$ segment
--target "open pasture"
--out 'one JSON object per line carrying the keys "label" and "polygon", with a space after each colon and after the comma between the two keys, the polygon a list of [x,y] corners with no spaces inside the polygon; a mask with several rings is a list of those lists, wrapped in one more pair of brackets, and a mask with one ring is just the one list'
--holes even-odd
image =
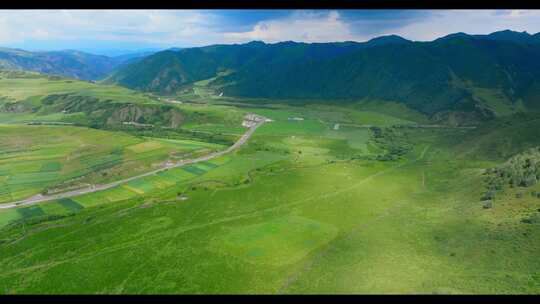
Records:
{"label": "open pasture", "polygon": [[[364,128],[346,127],[332,130],[327,122],[319,122],[321,132],[317,133],[308,123],[290,127],[284,122],[276,127],[282,133],[272,134],[261,127],[245,146],[229,155],[183,168],[176,168],[108,190],[71,198],[77,204],[56,202],[38,204],[26,213],[67,214],[82,205],[72,216],[21,227],[5,226],[0,231],[0,289],[7,293],[196,293],[376,293],[536,293],[540,288],[538,253],[540,246],[537,217],[540,200],[529,195],[517,198],[513,190],[496,201],[493,209],[484,209],[479,201],[482,191],[482,171],[494,162],[480,159],[480,152],[493,138],[488,130],[403,129],[412,149],[398,159],[382,161],[355,157],[366,154],[373,144],[371,133],[363,133]],[[0,224],[22,217],[18,209],[0,210]],[[470,151],[453,143],[459,139],[471,141],[472,132],[482,139],[479,145],[470,147]],[[139,146],[141,153],[153,152],[153,144]],[[41,164],[35,168],[55,169],[57,165]]]}
{"label": "open pasture", "polygon": [[30,104],[34,103],[35,105],[39,104],[42,97],[54,94],[61,94],[77,92],[78,96],[97,96],[103,99],[109,99],[118,102],[155,103],[155,100],[137,92],[117,86],[97,84],[91,82],[62,78],[55,79],[37,74],[39,76],[33,77],[28,77],[22,74],[18,76],[7,76],[8,74],[0,72],[0,97],[3,97],[9,101],[16,101],[27,100]]}
{"label": "open pasture", "polygon": [[294,263],[306,256],[309,252],[316,248],[320,247],[334,238],[337,233],[337,229],[333,226],[301,217],[295,216],[285,216],[265,222],[257,224],[229,228],[229,232],[216,244],[217,250],[226,252],[249,263],[260,264],[267,264],[279,266]]}

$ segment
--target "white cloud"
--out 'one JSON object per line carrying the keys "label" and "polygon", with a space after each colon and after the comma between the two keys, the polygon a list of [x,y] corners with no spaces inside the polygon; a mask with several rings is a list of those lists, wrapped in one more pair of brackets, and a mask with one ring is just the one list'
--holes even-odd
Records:
{"label": "white cloud", "polygon": [[75,40],[80,39],[125,42],[141,42],[166,46],[199,46],[220,43],[247,42],[253,40],[262,40],[266,42],[275,42],[287,40],[314,42],[357,40],[364,40],[366,38],[351,34],[350,25],[341,19],[338,11],[293,11],[289,17],[280,19],[260,21],[249,32],[223,32],[220,27],[220,22],[226,22],[217,12],[186,10],[177,11],[159,10],[79,10],[39,11],[28,10],[20,11],[0,11],[0,44],[15,43],[27,40],[44,40],[48,39]]}
{"label": "white cloud", "polygon": [[14,11],[0,10],[0,44],[9,44],[33,39],[38,40],[53,39],[70,40],[87,39],[138,42],[148,42],[158,44],[176,44],[180,43],[191,45],[192,41],[196,42],[204,39],[193,39],[194,34],[203,34],[212,38],[213,30],[216,26],[216,16],[211,13],[203,13],[198,11],[140,10],[46,10],[20,10]]}
{"label": "white cloud", "polygon": [[[393,19],[388,15],[384,18],[358,16],[345,18],[337,11],[292,11],[288,16],[275,19],[260,20],[254,24],[243,23],[242,17],[233,22],[218,11],[176,10],[0,10],[0,45],[15,45],[19,44],[32,45],[26,42],[53,42],[66,41],[76,47],[78,41],[108,42],[112,45],[122,42],[166,47],[173,46],[187,47],[221,43],[239,43],[255,40],[261,40],[270,43],[289,40],[306,42],[353,41],[364,41],[379,35],[395,34],[414,40],[432,40],[451,33],[462,32],[473,34],[485,34],[505,29],[535,33],[540,31],[540,10],[451,10],[429,11],[429,17],[423,17],[411,22],[404,22],[402,14]],[[231,24],[235,24],[243,30],[235,30]],[[245,32],[246,24],[251,28]]]}
{"label": "white cloud", "polygon": [[260,21],[254,26],[252,30],[244,32],[232,32],[224,33],[224,39],[228,42],[244,42],[254,40],[261,40],[267,42],[276,42],[290,40],[294,41],[311,42],[345,41],[352,40],[365,40],[365,37],[361,37],[352,34],[349,24],[343,21],[337,11],[324,12],[326,13],[310,12],[295,12],[290,17],[276,20]]}
{"label": "white cloud", "polygon": [[509,10],[505,11],[485,10],[447,10],[443,11],[434,11],[431,17],[402,27],[394,30],[391,34],[397,34],[409,39],[423,41],[430,41],[449,34],[459,32],[463,32],[469,34],[488,34],[497,31],[509,29],[516,31],[534,33],[540,32],[540,10]]}

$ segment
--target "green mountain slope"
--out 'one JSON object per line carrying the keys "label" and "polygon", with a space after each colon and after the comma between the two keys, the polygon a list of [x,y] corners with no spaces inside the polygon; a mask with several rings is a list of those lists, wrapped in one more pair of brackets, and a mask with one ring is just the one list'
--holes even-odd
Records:
{"label": "green mountain slope", "polygon": [[319,43],[311,44],[290,42],[283,42],[275,44],[268,44],[258,41],[237,45],[215,45],[197,48],[182,49],[178,51],[169,50],[157,53],[142,60],[118,70],[105,80],[106,83],[117,83],[128,87],[142,90],[169,93],[176,91],[184,85],[213,77],[220,71],[230,69],[236,70],[253,67],[260,65],[285,66],[296,63],[312,60],[330,59],[370,46],[407,43],[408,41],[396,36],[379,37],[368,43],[345,42],[341,43]]}
{"label": "green mountain slope", "polygon": [[149,135],[170,138],[196,138],[206,141],[230,144],[230,136],[216,135],[212,133],[196,132],[197,127],[201,125],[218,129],[228,130],[241,124],[243,112],[216,106],[206,107],[163,103],[150,95],[111,85],[103,85],[54,76],[49,76],[32,72],[10,71],[0,71],[0,123],[51,124],[65,124],[111,130],[119,130],[145,136]]}
{"label": "green mountain slope", "polygon": [[540,75],[540,50],[539,35],[505,31],[486,35],[469,35],[462,33],[453,34],[430,42],[412,42],[396,36],[380,37],[365,43],[348,42],[340,43],[318,43],[312,44],[289,42],[270,44],[255,42],[238,45],[221,45],[162,52],[121,68],[106,79],[106,83],[114,83],[135,89],[170,94],[176,93],[198,81],[215,77],[221,71],[226,70],[232,73],[224,73],[209,83],[209,87],[223,92],[225,96],[282,99],[341,99],[345,102],[366,98],[399,102],[430,116],[446,117],[451,113],[461,113],[465,119],[485,119],[537,107],[536,93],[540,93]]}

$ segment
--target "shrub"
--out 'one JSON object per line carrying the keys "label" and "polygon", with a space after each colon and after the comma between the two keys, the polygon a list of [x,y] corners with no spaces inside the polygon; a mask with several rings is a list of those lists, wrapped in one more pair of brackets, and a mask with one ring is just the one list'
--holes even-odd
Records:
{"label": "shrub", "polygon": [[495,199],[496,193],[497,192],[493,189],[491,189],[487,191],[482,198],[483,201],[486,201]]}
{"label": "shrub", "polygon": [[521,220],[521,222],[529,224],[532,224],[533,222],[534,221],[530,218],[525,218]]}
{"label": "shrub", "polygon": [[535,174],[529,174],[521,180],[520,185],[521,186],[525,187],[529,187],[534,185],[537,183],[537,179]]}
{"label": "shrub", "polygon": [[[511,158],[506,162],[494,168],[489,168],[484,171],[485,179],[487,183],[487,188],[490,189],[502,190],[506,184],[512,187],[530,187],[538,183],[540,175],[540,151],[539,147],[527,150]],[[532,192],[532,197],[536,196],[536,192]]]}

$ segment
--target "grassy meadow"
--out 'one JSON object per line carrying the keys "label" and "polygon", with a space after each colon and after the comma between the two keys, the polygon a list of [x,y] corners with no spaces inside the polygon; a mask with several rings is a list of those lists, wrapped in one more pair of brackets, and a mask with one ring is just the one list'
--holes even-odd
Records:
{"label": "grassy meadow", "polygon": [[54,94],[59,94],[76,92],[79,96],[98,96],[103,99],[109,99],[118,102],[149,103],[155,103],[155,100],[143,94],[121,87],[110,85],[100,85],[87,81],[83,81],[57,77],[45,77],[37,73],[23,72],[12,72],[0,71],[0,96],[7,102],[13,102],[22,100],[26,100],[38,104],[42,97]]}
{"label": "grassy meadow", "polygon": [[[131,181],[107,190],[39,204],[0,211],[0,294],[44,293],[211,294],[261,293],[266,294],[315,294],[319,293],[406,294],[537,294],[540,290],[540,233],[540,199],[531,193],[540,191],[540,186],[508,188],[493,200],[493,208],[485,208],[480,199],[485,191],[484,170],[502,163],[524,149],[539,145],[537,134],[539,120],[534,116],[501,118],[472,129],[408,128],[410,124],[426,124],[425,116],[391,103],[381,111],[367,100],[348,107],[329,105],[255,107],[214,103],[205,104],[182,103],[174,106],[203,114],[180,127],[200,132],[242,134],[238,120],[245,111],[263,115],[273,120],[259,128],[245,146],[235,152],[207,161],[172,169]],[[124,132],[71,126],[28,126],[13,118],[27,113],[3,113],[12,120],[0,126],[0,203],[32,195],[75,178],[80,183],[102,183],[149,170],[152,165],[170,159],[180,159],[225,146],[186,138],[166,138],[150,131],[143,136]],[[211,94],[199,88],[194,93]]]}

